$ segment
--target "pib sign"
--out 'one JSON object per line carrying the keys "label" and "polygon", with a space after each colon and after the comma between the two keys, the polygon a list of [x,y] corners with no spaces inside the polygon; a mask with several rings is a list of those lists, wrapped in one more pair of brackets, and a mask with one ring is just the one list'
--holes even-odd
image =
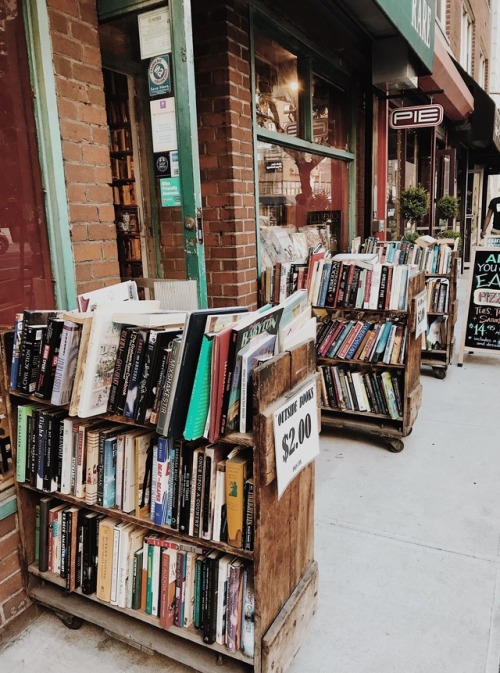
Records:
{"label": "pib sign", "polygon": [[425,127],[436,126],[442,122],[443,118],[443,107],[438,104],[399,108],[392,110],[389,121],[391,128],[396,129]]}

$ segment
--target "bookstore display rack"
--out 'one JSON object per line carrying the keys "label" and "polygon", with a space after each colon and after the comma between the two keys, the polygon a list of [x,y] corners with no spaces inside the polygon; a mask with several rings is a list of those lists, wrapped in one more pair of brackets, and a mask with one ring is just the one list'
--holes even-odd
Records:
{"label": "bookstore display rack", "polygon": [[[285,402],[288,396],[312,381],[319,387],[314,343],[312,339],[262,363],[253,372],[253,432],[231,434],[219,439],[219,443],[250,453],[253,472],[253,516],[250,534],[252,545],[234,545],[184,533],[177,528],[156,524],[141,515],[137,508],[126,513],[125,508],[108,507],[99,499],[77,497],[73,491],[63,493],[62,476],[54,492],[54,484],[49,485],[31,480],[23,482],[18,473],[16,484],[23,559],[28,594],[34,600],[56,612],[70,628],[78,628],[82,620],[97,624],[119,639],[149,651],[156,651],[204,673],[212,673],[217,665],[225,664],[232,671],[268,673],[285,670],[298,649],[306,629],[316,609],[318,578],[313,546],[314,518],[314,462],[305,466],[278,500],[274,448],[273,411]],[[84,571],[96,550],[87,552],[85,540],[92,523],[80,525],[81,511],[87,521],[111,521],[116,536],[117,526],[121,531],[119,539],[127,539],[122,532],[144,529],[149,544],[142,574],[142,588],[150,594],[150,574],[158,539],[171,541],[161,555],[161,592],[165,591],[165,614],[157,596],[157,611],[129,602],[131,589],[136,590],[137,559],[127,556],[130,565],[120,563],[122,546],[111,567],[115,579],[117,567],[134,582],[124,585],[122,574],[115,580],[115,601],[98,597],[105,569],[97,567],[97,577]],[[241,602],[237,624],[232,621],[233,613],[228,609],[224,628],[241,647],[228,648],[228,641],[206,636],[207,621],[196,629],[196,606],[214,628],[221,628],[217,610],[209,599],[217,576],[200,568],[212,558],[227,559],[228,592],[224,594],[230,602],[230,567],[242,568],[232,601]],[[202,587],[194,603],[194,622],[186,626],[185,612],[175,613],[170,622],[163,620],[174,604],[183,610],[189,584],[177,562],[174,577],[165,572],[164,558],[173,554],[194,555],[192,574],[200,572]],[[11,389],[7,397],[8,418],[13,444],[13,458],[16,465],[16,443],[21,444],[21,407],[36,403],[43,411],[51,402]],[[11,379],[10,358],[4,348],[10,333],[2,331],[2,382],[7,391]],[[42,539],[47,534],[43,522],[51,511],[53,515],[52,535],[60,538],[61,547],[43,545]],[[124,419],[104,414],[99,418],[114,422],[123,430]],[[99,529],[99,555],[106,542],[106,529]],[[58,567],[59,573],[46,571],[45,563],[53,570]],[[137,423],[129,422],[128,429],[135,430]],[[80,572],[81,585],[73,583]],[[67,417],[67,407],[58,413]],[[97,585],[87,584],[92,576]],[[49,437],[47,446],[55,446]]]}
{"label": "bookstore display rack", "polygon": [[458,312],[457,288],[458,266],[458,251],[455,250],[451,252],[449,267],[446,273],[437,273],[425,272],[426,281],[428,325],[424,341],[422,345],[422,365],[430,366],[438,379],[445,379],[448,365],[452,363],[455,343],[454,330]]}
{"label": "bookstore display rack", "polygon": [[[421,404],[422,388],[420,381],[421,353],[421,339],[415,337],[416,323],[415,297],[424,290],[424,274],[418,271],[412,275],[408,270],[407,285],[407,294],[403,303],[404,309],[381,309],[377,302],[377,308],[317,307],[313,311],[324,320],[318,331],[317,341],[318,369],[321,375],[322,395],[322,427],[339,428],[365,432],[381,437],[391,452],[398,452],[404,449],[403,438],[410,434]],[[339,348],[327,340],[340,333],[337,342]],[[404,267],[394,266],[391,273]],[[344,329],[344,336],[338,331]]]}
{"label": "bookstore display rack", "polygon": [[132,131],[127,76],[107,69],[103,71],[106,82],[106,105],[110,137],[110,155],[112,175],[112,184],[120,272],[121,278],[140,278],[143,274],[139,212],[137,200]]}

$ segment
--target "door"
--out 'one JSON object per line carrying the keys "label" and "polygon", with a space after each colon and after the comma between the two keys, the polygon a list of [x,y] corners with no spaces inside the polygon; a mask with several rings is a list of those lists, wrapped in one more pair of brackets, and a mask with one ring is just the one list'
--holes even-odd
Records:
{"label": "door", "polygon": [[482,192],[482,171],[477,169],[468,172],[467,181],[466,207],[463,239],[464,253],[464,265],[467,266],[470,262],[472,254],[472,248],[480,244],[481,224],[481,201],[480,197]]}
{"label": "door", "polygon": [[105,90],[107,102],[113,182],[113,196],[121,272],[123,277],[151,277],[196,280],[198,288],[198,303],[202,307],[207,305],[197,126],[190,3],[182,0],[155,2],[127,0],[102,0],[98,3],[102,60],[105,71]]}

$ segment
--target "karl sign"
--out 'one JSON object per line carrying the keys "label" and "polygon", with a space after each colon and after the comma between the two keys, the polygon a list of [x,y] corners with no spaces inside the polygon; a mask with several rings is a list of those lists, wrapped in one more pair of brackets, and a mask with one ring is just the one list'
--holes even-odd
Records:
{"label": "karl sign", "polygon": [[391,113],[390,120],[390,125],[392,129],[413,128],[436,126],[442,122],[443,118],[443,107],[437,104],[426,105],[394,109]]}

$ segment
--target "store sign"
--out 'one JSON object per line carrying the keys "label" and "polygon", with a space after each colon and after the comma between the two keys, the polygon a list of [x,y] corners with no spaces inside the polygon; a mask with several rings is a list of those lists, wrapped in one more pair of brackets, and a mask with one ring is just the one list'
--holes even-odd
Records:
{"label": "store sign", "polygon": [[415,128],[437,126],[442,123],[444,114],[443,107],[438,104],[427,105],[410,107],[398,108],[392,111],[389,122],[392,129]]}
{"label": "store sign", "polygon": [[149,93],[150,96],[164,95],[172,92],[169,55],[166,54],[150,59],[148,71]]}
{"label": "store sign", "polygon": [[176,177],[172,178],[164,178],[160,179],[160,189],[161,207],[177,207],[181,206],[181,193],[180,178]]}

